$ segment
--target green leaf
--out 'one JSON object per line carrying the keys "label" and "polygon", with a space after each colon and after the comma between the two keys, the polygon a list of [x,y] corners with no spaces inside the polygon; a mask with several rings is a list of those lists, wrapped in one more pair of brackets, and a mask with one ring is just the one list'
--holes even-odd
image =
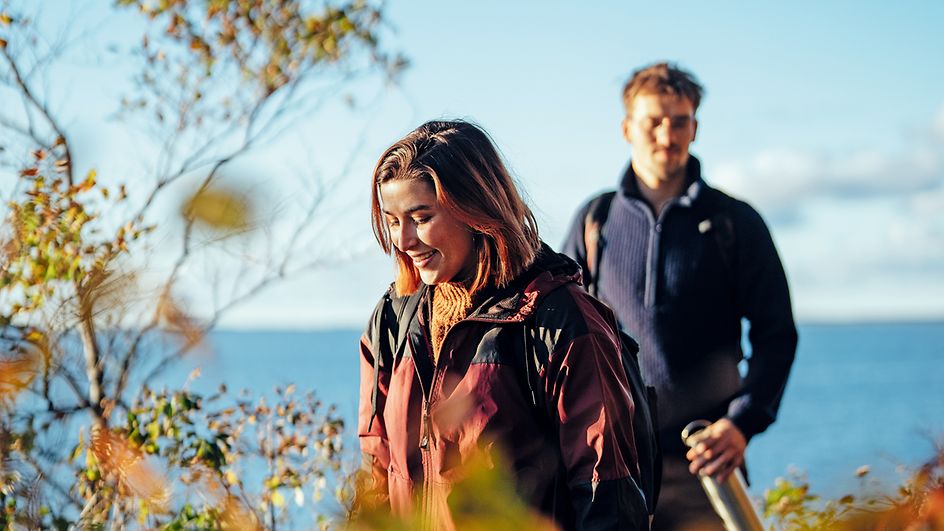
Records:
{"label": "green leaf", "polygon": [[75,461],[79,456],[84,448],[84,444],[80,443],[75,445],[75,446],[70,454],[69,461],[71,463]]}

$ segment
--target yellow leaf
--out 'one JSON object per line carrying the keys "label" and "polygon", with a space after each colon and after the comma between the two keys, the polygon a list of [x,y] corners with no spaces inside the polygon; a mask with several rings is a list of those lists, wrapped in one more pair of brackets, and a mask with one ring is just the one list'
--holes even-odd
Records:
{"label": "yellow leaf", "polygon": [[285,499],[283,495],[278,491],[272,493],[271,499],[272,497],[272,502],[275,506],[280,508],[285,506]]}
{"label": "yellow leaf", "polygon": [[245,197],[228,190],[216,189],[206,189],[193,196],[182,208],[182,214],[186,219],[200,222],[212,228],[227,230],[243,229],[248,225],[249,213],[249,205]]}
{"label": "yellow leaf", "polygon": [[5,26],[9,26],[12,22],[12,18],[9,14],[5,13],[0,13],[0,24],[4,25]]}
{"label": "yellow leaf", "polygon": [[92,169],[87,175],[84,181],[79,185],[78,190],[83,192],[89,190],[95,186],[96,182],[96,178],[97,174],[96,170]]}

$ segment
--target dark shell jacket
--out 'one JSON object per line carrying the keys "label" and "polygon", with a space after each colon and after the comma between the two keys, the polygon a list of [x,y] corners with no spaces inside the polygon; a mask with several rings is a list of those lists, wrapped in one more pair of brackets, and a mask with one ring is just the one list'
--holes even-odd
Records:
{"label": "dark shell jacket", "polygon": [[[444,337],[437,366],[433,366],[428,329],[428,285],[407,297],[397,297],[391,288],[378,305],[361,340],[361,375],[358,431],[362,450],[372,469],[375,491],[396,515],[421,510],[433,529],[454,529],[447,505],[451,485],[460,479],[464,462],[507,463],[521,499],[566,529],[647,529],[648,518],[642,493],[637,486],[638,466],[631,422],[634,407],[621,362],[619,341],[612,312],[581,289],[577,264],[544,246],[530,269],[506,287],[493,292],[464,319],[449,329]],[[538,364],[525,362],[525,356],[537,356]],[[540,367],[537,375],[527,367]]]}

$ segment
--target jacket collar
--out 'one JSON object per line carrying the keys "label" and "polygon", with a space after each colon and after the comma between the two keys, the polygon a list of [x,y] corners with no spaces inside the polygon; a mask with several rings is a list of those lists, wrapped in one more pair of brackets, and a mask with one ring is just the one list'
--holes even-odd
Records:
{"label": "jacket collar", "polygon": [[499,289],[488,295],[470,317],[492,321],[520,322],[532,315],[541,299],[554,290],[566,284],[580,281],[580,268],[573,260],[552,250],[548,245],[543,243],[534,262],[525,272],[507,286]]}
{"label": "jacket collar", "polygon": [[[554,251],[543,241],[533,264],[505,287],[490,289],[478,303],[474,303],[474,308],[467,319],[492,322],[521,322],[533,314],[540,300],[552,291],[566,284],[580,281],[580,268],[572,259]],[[417,291],[408,297],[416,297],[420,298],[428,296],[429,287],[422,283]]]}

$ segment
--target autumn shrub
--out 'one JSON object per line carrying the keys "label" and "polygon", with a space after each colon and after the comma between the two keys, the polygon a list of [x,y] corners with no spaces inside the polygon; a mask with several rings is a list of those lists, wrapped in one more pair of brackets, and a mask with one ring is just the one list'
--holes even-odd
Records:
{"label": "autumn shrub", "polygon": [[814,492],[807,479],[801,474],[796,473],[787,478],[779,478],[774,487],[764,493],[764,514],[774,529],[795,530],[818,530],[825,529],[848,530],[883,530],[888,529],[917,531],[944,529],[944,447],[939,446],[935,457],[908,474],[897,488],[889,489],[867,481],[871,472],[868,466],[861,467],[855,472],[860,480],[859,492],[847,494],[835,499],[824,498]]}

